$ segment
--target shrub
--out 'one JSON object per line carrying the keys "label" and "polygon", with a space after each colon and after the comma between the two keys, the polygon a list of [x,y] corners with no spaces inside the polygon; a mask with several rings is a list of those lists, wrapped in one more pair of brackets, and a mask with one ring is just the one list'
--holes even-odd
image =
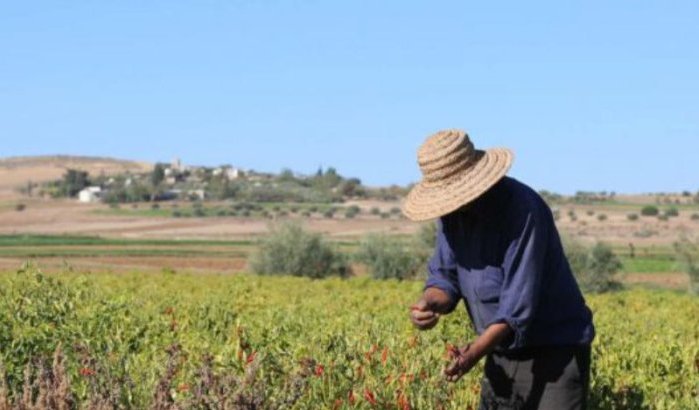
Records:
{"label": "shrub", "polygon": [[372,207],[370,211],[371,214],[374,215],[380,215],[381,213],[380,209],[377,207]]}
{"label": "shrub", "polygon": [[385,212],[384,212],[380,214],[380,216],[382,219],[386,219],[390,218],[391,215],[389,213]]}
{"label": "shrub", "polygon": [[657,218],[658,220],[663,221],[668,221],[668,219],[669,219],[667,215],[663,214],[664,215],[658,215]]}
{"label": "shrub", "polygon": [[401,213],[401,211],[399,207],[393,207],[390,209],[390,213],[396,215]]}
{"label": "shrub", "polygon": [[678,208],[674,207],[670,207],[672,208],[668,208],[665,212],[665,216],[670,217],[675,217],[679,216],[679,212]]}
{"label": "shrub", "polygon": [[326,210],[323,215],[325,218],[332,219],[334,216],[335,211],[331,208],[331,209]]}
{"label": "shrub", "polygon": [[178,210],[176,210],[172,212],[172,216],[176,218],[178,218],[182,216],[182,213]]}
{"label": "shrub", "polygon": [[602,222],[606,220],[607,220],[607,215],[605,214],[598,214],[597,217],[598,221]]}
{"label": "shrub", "polygon": [[595,211],[591,209],[589,210],[587,210],[586,213],[588,216],[593,216],[595,213]]}
{"label": "shrub", "polygon": [[690,219],[694,221],[695,221],[699,220],[699,213],[695,213],[691,215]]}
{"label": "shrub", "polygon": [[659,214],[659,210],[656,206],[650,205],[646,205],[648,206],[644,206],[641,210],[641,215],[644,216],[656,216]]}
{"label": "shrub", "polygon": [[575,221],[577,220],[577,216],[574,210],[572,209],[568,211],[568,215],[571,221]]}
{"label": "shrub", "polygon": [[301,215],[304,217],[309,218],[311,215],[312,214],[308,211],[303,211]]}
{"label": "shrub", "polygon": [[396,239],[383,234],[371,234],[364,237],[360,244],[358,252],[355,256],[357,261],[367,266],[373,278],[378,279],[396,279],[401,280],[413,278],[421,267],[421,261],[413,250]]}
{"label": "shrub", "polygon": [[253,256],[250,262],[250,266],[254,273],[265,275],[284,275],[301,276],[313,278],[322,278],[334,275],[345,277],[351,273],[349,266],[345,257],[323,240],[319,234],[307,232],[300,225],[292,223],[283,223],[272,228],[269,234],[260,241],[258,250]]}
{"label": "shrub", "polygon": [[692,242],[687,236],[683,235],[678,242],[674,243],[674,249],[676,254],[676,258],[681,264],[689,277],[689,293],[695,295],[699,295],[699,249],[698,245]]}
{"label": "shrub", "polygon": [[206,213],[204,209],[200,207],[198,207],[194,209],[193,214],[194,216],[199,217],[205,217],[206,215]]}
{"label": "shrub", "polygon": [[308,212],[313,213],[318,212],[318,207],[316,206],[312,206],[308,208]]}
{"label": "shrub", "polygon": [[592,248],[588,248],[575,241],[568,240],[564,242],[565,252],[571,268],[580,286],[584,291],[596,293],[600,293],[620,289],[622,285],[615,278],[616,273],[622,268],[622,264],[609,245],[601,242],[596,243]]}
{"label": "shrub", "polygon": [[22,203],[18,203],[20,204],[16,204],[15,209],[17,212],[21,212],[25,210],[26,209],[26,205]]}
{"label": "shrub", "polygon": [[639,219],[639,218],[638,214],[632,213],[627,215],[627,219],[630,221],[635,221]]}
{"label": "shrub", "polygon": [[152,204],[151,205],[151,209],[155,210],[160,209],[160,205],[158,203],[154,203]]}
{"label": "shrub", "polygon": [[228,213],[227,211],[222,209],[223,210],[218,210],[217,212],[217,216],[222,217],[224,217],[228,215]]}

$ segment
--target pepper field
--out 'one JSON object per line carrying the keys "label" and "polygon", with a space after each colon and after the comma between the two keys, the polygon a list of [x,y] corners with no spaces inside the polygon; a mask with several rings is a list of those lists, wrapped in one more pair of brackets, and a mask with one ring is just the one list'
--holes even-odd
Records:
{"label": "pepper field", "polygon": [[[460,409],[477,407],[482,364],[456,384],[448,384],[441,375],[447,344],[463,343],[473,336],[462,305],[430,332],[414,331],[408,319],[408,306],[420,294],[420,282],[378,281],[366,278],[312,280],[288,277],[258,277],[249,275],[129,274],[41,274],[35,267],[0,274],[0,360],[5,378],[0,387],[0,408],[28,402],[72,408],[337,408]],[[598,336],[593,344],[591,409],[699,409],[699,299],[675,292],[639,289],[586,297],[594,312]]]}

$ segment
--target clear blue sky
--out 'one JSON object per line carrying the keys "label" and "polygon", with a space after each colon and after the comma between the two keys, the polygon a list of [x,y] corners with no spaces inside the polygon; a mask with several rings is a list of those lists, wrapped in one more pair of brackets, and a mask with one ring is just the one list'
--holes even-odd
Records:
{"label": "clear blue sky", "polygon": [[509,146],[518,154],[511,174],[535,187],[569,193],[578,190],[609,190],[635,192],[699,189],[699,1],[551,1],[541,2],[391,1],[221,1],[53,1],[5,1],[0,8],[0,157],[62,153],[167,161],[178,155],[186,163],[213,165],[227,163],[271,172],[287,167],[306,173],[330,165],[371,185],[408,182],[419,178],[414,152],[425,137],[438,129],[459,127],[467,130],[478,147]]}

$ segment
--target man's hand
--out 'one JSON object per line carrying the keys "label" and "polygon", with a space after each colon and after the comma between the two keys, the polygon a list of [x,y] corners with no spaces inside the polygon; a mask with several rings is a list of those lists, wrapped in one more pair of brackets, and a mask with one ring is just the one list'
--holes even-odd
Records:
{"label": "man's hand", "polygon": [[420,299],[418,302],[410,307],[410,318],[412,323],[421,330],[428,330],[434,327],[438,323],[440,315],[429,308],[427,303],[424,299]]}
{"label": "man's hand", "polygon": [[462,376],[470,371],[476,363],[489,353],[499,344],[512,336],[512,331],[508,324],[502,323],[496,323],[489,326],[476,340],[462,348],[456,349],[450,349],[449,353],[452,360],[444,372],[446,379],[451,382],[457,382]]}
{"label": "man's hand", "polygon": [[468,344],[461,348],[453,348],[449,350],[449,355],[451,359],[450,363],[444,371],[446,379],[450,382],[456,382],[465,374],[469,372],[474,365],[478,362],[478,358],[470,351],[471,344]]}

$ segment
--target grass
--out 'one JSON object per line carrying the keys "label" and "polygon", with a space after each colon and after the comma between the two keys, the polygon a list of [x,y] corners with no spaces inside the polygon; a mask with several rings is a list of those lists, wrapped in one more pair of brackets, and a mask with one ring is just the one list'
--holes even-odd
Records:
{"label": "grass", "polygon": [[654,273],[675,272],[679,270],[676,262],[674,259],[660,258],[650,258],[638,257],[634,258],[624,257],[621,258],[623,265],[623,272],[628,273]]}

